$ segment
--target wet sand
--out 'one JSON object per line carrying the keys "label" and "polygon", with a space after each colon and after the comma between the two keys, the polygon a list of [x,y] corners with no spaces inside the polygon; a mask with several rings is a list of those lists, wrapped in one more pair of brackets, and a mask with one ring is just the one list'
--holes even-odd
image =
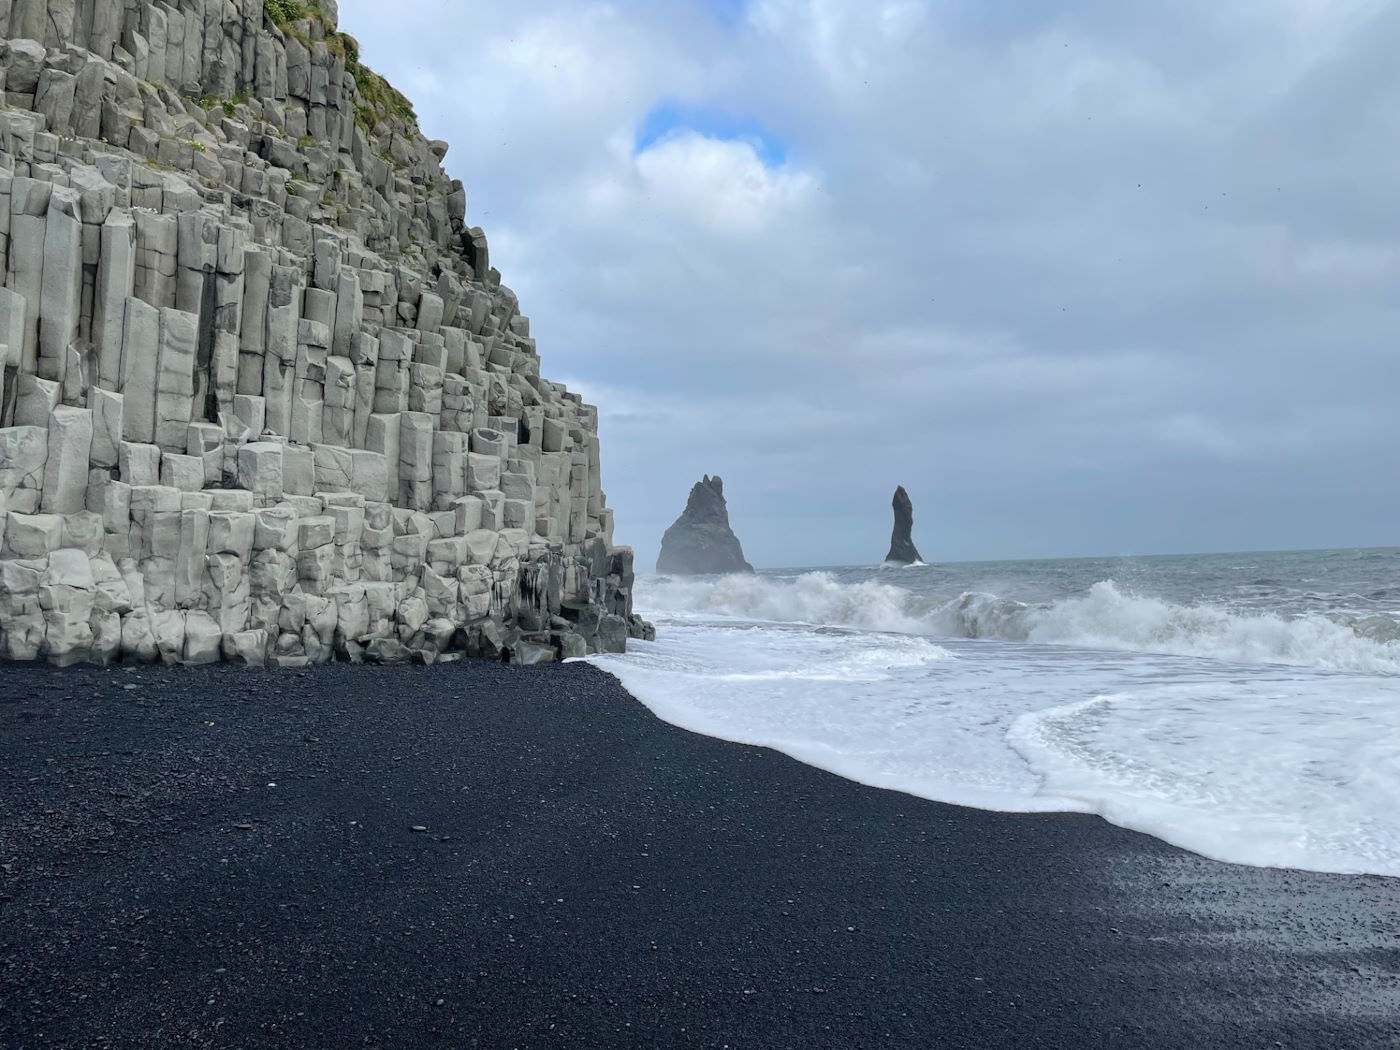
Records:
{"label": "wet sand", "polygon": [[1400,881],[1245,868],[1211,862],[1085,815],[1006,815],[967,810],[860,786],[767,751],[694,736],[657,720],[605,673],[583,664],[520,671],[481,663],[427,668],[332,668],[274,673],[231,668],[94,670],[0,664],[0,1047],[576,1047],[583,1046],[880,1047],[1394,1047],[1400,1040]]}

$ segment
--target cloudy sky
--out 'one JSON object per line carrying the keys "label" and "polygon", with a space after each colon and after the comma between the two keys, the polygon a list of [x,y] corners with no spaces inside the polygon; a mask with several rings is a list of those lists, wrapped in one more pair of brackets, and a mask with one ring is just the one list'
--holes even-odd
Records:
{"label": "cloudy sky", "polygon": [[910,489],[920,550],[935,560],[1400,544],[1400,39],[1400,0],[612,0],[341,0],[341,27],[360,38],[364,58],[414,99],[426,134],[452,143],[446,166],[469,187],[469,221],[487,229],[493,259],[531,317],[545,372],[601,406],[604,481],[619,533],[647,566],[701,474],[722,474],[735,530],[758,567],[871,563],[885,554],[895,484]]}

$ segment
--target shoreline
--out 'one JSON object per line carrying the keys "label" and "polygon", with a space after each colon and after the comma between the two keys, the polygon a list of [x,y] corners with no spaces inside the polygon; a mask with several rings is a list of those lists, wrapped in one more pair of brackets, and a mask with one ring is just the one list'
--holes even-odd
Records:
{"label": "shoreline", "polygon": [[442,667],[329,667],[279,673],[233,668],[0,666],[0,1043],[15,1048],[54,1046],[542,1046],[546,1045],[1212,1047],[1393,1046],[1400,1011],[1400,880],[1241,867],[1208,860],[1086,814],[1005,814],[956,807],[847,781],[772,751],[695,735],[659,720],[607,673],[585,662],[522,670],[473,662]]}

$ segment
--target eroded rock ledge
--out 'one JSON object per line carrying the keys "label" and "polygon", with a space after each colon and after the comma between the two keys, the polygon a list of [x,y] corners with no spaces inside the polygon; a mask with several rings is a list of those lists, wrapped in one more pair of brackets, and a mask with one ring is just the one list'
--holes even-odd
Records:
{"label": "eroded rock ledge", "polygon": [[646,627],[631,616],[632,551],[612,545],[613,521],[601,488],[596,409],[542,376],[528,320],[490,262],[486,236],[465,226],[466,193],[440,166],[448,146],[422,137],[408,101],[359,63],[354,39],[338,32],[333,0],[0,0],[0,274],[0,658],[57,662],[140,660],[298,665],[341,659],[442,661],[468,654],[532,661],[618,649]]}

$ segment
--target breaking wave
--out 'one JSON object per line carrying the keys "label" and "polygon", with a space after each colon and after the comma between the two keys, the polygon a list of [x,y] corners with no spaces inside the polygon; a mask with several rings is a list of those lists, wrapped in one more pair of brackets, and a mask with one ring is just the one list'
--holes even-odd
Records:
{"label": "breaking wave", "polygon": [[1083,648],[1170,654],[1253,664],[1281,664],[1330,670],[1400,675],[1400,623],[1386,615],[1358,616],[1344,612],[1241,612],[1210,604],[1185,605],[1129,592],[1112,580],[1101,581],[1081,595],[1039,605],[971,591],[939,603],[884,581],[842,583],[829,572],[811,572],[797,577],[733,576],[702,580],[655,577],[640,582],[637,602],[649,612],[663,616],[668,613],[833,626],[943,638],[992,639]]}
{"label": "breaking wave", "polygon": [[639,581],[637,601],[647,612],[696,614],[751,620],[846,627],[864,630],[923,635],[931,634],[915,594],[884,582],[840,583],[828,572],[810,572],[794,578],[776,578],[754,575],[736,575],[713,578],[650,577]]}

